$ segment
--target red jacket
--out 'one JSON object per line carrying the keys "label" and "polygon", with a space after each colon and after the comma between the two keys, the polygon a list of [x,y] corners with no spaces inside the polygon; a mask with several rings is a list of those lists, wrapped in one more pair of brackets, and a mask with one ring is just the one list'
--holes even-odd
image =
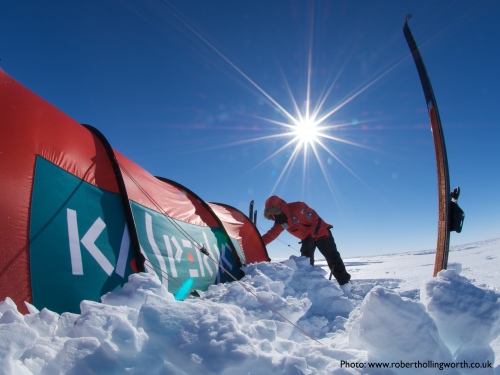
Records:
{"label": "red jacket", "polygon": [[279,207],[287,217],[287,223],[281,224],[275,223],[271,229],[265,234],[262,237],[264,244],[267,245],[275,239],[286,229],[289,233],[302,240],[309,236],[318,239],[330,236],[329,230],[332,226],[324,222],[313,209],[309,207],[303,202],[297,202],[287,203],[282,199],[277,196],[271,196],[266,202],[266,207]]}

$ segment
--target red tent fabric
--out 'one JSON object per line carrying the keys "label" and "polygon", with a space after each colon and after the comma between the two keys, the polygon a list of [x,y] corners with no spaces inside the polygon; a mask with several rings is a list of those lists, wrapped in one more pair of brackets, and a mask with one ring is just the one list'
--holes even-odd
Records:
{"label": "red tent fabric", "polygon": [[194,288],[202,289],[211,284],[242,277],[241,262],[232,241],[217,216],[200,198],[178,185],[159,180],[141,167],[112,148],[99,131],[89,126],[82,126],[0,70],[0,204],[0,301],[12,297],[20,310],[26,312],[23,302],[29,301],[39,308],[47,307],[59,312],[76,310],[81,299],[99,299],[102,294],[120,287],[133,270],[131,261],[146,261],[146,270],[157,273],[161,280],[173,292],[190,277],[195,280]]}
{"label": "red tent fabric", "polygon": [[249,264],[257,262],[270,261],[270,260],[267,250],[257,229],[251,220],[239,210],[229,205],[220,203],[207,203],[221,220],[230,237],[236,239],[244,255],[245,263]]}

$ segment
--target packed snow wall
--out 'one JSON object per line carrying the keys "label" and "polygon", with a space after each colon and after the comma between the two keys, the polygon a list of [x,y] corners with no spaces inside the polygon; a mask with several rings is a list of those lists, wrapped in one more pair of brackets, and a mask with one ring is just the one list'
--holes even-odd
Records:
{"label": "packed snow wall", "polygon": [[[85,299],[99,301],[103,294],[121,287],[132,272],[145,271],[156,273],[164,285],[174,294],[188,280],[193,281],[192,290],[206,290],[210,284],[238,279],[243,276],[241,266],[247,262],[239,256],[233,243],[221,222],[207,204],[182,185],[157,178],[112,148],[100,132],[90,126],[81,125],[29,90],[0,70],[0,220],[0,301],[10,296],[22,310],[26,300],[39,308],[45,307],[57,312],[79,312],[79,303]],[[267,254],[255,259],[268,260]]]}

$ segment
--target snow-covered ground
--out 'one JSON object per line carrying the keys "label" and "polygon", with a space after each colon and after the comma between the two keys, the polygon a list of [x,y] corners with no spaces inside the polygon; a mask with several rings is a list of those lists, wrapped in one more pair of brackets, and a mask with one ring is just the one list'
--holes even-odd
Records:
{"label": "snow-covered ground", "polygon": [[[38,311],[31,306],[31,314],[22,316],[10,299],[0,302],[0,374],[294,374],[500,374],[500,261],[500,238],[451,248],[448,269],[432,279],[435,252],[429,251],[344,259],[353,278],[351,292],[343,292],[334,281],[330,281],[320,262],[312,268],[307,259],[293,256],[286,260],[251,265],[245,268],[246,276],[240,281],[212,287],[199,298],[189,298],[179,303],[151,274],[133,274],[123,289],[103,296],[102,303],[85,301],[81,303],[81,314],[57,314],[47,310]],[[483,365],[487,368],[466,368]]]}

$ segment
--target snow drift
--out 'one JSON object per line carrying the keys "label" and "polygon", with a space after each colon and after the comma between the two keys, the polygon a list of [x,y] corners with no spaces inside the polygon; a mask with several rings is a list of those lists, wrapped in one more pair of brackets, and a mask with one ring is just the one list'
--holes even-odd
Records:
{"label": "snow drift", "polygon": [[[350,293],[344,294],[337,284],[327,280],[327,273],[320,267],[311,267],[307,259],[293,256],[289,260],[255,264],[245,267],[246,276],[238,282],[213,285],[200,297],[177,301],[154,274],[142,273],[132,274],[122,289],[102,296],[102,303],[82,301],[80,314],[64,313],[60,315],[45,309],[39,311],[31,306],[27,315],[20,314],[12,301],[7,299],[0,303],[0,365],[4,374],[228,374],[233,373],[266,374],[498,374],[500,348],[498,334],[500,307],[498,277],[494,289],[479,287],[455,270],[442,271],[437,278],[427,279],[420,291],[400,290],[404,284],[397,278],[405,273],[405,265],[400,263],[400,274],[395,278],[369,278],[375,272],[358,273]],[[366,269],[376,266],[381,269],[383,261],[371,262],[365,257]],[[464,363],[487,367],[472,369],[464,368]],[[412,259],[421,259],[425,256],[415,254]],[[393,368],[368,368],[386,365]]]}

